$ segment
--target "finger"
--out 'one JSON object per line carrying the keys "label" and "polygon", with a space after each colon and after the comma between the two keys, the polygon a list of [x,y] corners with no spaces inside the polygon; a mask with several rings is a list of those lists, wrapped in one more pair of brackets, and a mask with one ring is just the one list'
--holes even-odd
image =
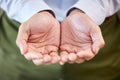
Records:
{"label": "finger", "polygon": [[104,46],[104,42],[99,40],[97,40],[93,42],[92,49],[95,55],[96,54],[97,54],[100,49]]}
{"label": "finger", "polygon": [[91,37],[93,42],[92,49],[95,55],[96,54],[97,54],[99,50],[99,49],[103,47],[105,43],[103,38],[102,35],[100,28],[97,26],[96,29],[93,29],[90,34],[91,34]]}
{"label": "finger", "polygon": [[75,61],[75,62],[79,64],[84,62],[86,60],[79,58]]}
{"label": "finger", "polygon": [[58,51],[58,47],[54,46],[49,46],[51,45],[47,46],[46,45],[46,49],[47,53],[54,52]]}
{"label": "finger", "polygon": [[69,45],[61,45],[60,48],[61,51],[67,51],[71,52],[71,49]]}
{"label": "finger", "polygon": [[50,55],[52,58],[51,63],[56,63],[60,61],[60,58],[57,52],[51,52]]}
{"label": "finger", "polygon": [[68,52],[64,51],[60,53],[60,57],[62,62],[64,63],[68,61]]}
{"label": "finger", "polygon": [[44,65],[48,66],[48,65],[52,64],[49,62],[48,63],[44,63]]}
{"label": "finger", "polygon": [[59,62],[60,65],[64,65],[65,63],[62,61]]}
{"label": "finger", "polygon": [[17,36],[16,43],[19,48],[21,52],[21,54],[25,54],[27,51],[27,44],[28,36],[29,36],[27,32],[24,27],[26,27],[26,25],[22,24],[19,28],[18,35]]}
{"label": "finger", "polygon": [[43,59],[34,59],[32,60],[34,64],[38,66],[38,65],[42,65],[43,63]]}
{"label": "finger", "polygon": [[93,54],[91,50],[84,50],[86,51],[81,51],[77,53],[78,57],[86,60],[90,60],[91,59],[95,56],[94,53]]}
{"label": "finger", "polygon": [[40,59],[44,57],[40,54],[38,53],[33,52],[35,53],[29,52],[25,54],[24,53],[24,57],[28,60],[36,59]]}
{"label": "finger", "polygon": [[45,63],[49,63],[51,60],[51,56],[47,54],[46,53],[43,57],[43,62]]}
{"label": "finger", "polygon": [[76,53],[69,53],[68,56],[69,61],[74,62],[77,58],[77,57]]}

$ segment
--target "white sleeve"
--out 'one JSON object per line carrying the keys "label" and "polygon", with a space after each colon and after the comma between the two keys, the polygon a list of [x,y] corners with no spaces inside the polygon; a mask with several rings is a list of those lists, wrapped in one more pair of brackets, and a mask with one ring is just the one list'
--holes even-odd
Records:
{"label": "white sleeve", "polygon": [[0,8],[2,8],[7,14],[10,18],[15,20],[21,23],[27,20],[36,13],[43,10],[53,10],[43,1],[45,0],[0,0]]}
{"label": "white sleeve", "polygon": [[105,18],[113,14],[119,10],[120,10],[120,0],[78,0],[78,2],[70,8],[77,8],[81,10],[87,14],[95,23],[99,25],[103,23],[102,22],[106,19]]}

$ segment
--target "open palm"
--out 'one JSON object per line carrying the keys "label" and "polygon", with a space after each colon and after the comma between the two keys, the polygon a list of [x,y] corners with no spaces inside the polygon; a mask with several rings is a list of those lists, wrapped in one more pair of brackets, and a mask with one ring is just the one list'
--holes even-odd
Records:
{"label": "open palm", "polygon": [[48,12],[43,11],[43,12],[38,13],[33,16],[27,21],[25,22],[20,26],[16,42],[21,51],[21,52],[25,57],[26,59],[31,60],[37,65],[43,64],[54,63],[58,62],[59,61],[59,57],[57,53],[59,45],[60,37],[60,26],[59,24],[52,15]]}
{"label": "open palm", "polygon": [[61,38],[61,43],[60,47],[61,51],[61,64],[63,64],[64,62],[75,63],[73,62],[80,63],[81,63],[85,61],[85,60],[89,60],[92,59],[99,50],[102,46],[103,48],[104,42],[100,29],[86,14],[79,12],[81,11],[77,11],[73,13],[68,16],[68,17],[64,19],[61,25],[61,33],[62,31]]}

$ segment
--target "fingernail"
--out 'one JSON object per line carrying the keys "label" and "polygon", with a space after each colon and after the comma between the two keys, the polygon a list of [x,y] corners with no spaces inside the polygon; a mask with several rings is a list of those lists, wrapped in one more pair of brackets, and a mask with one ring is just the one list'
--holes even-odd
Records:
{"label": "fingernail", "polygon": [[62,61],[66,62],[68,60],[64,57],[60,58],[62,59]]}
{"label": "fingernail", "polygon": [[42,64],[43,60],[41,59],[35,59],[37,60],[33,60],[34,64],[37,66]]}
{"label": "fingernail", "polygon": [[49,56],[45,56],[44,58],[44,62],[46,62],[50,61],[51,58]]}
{"label": "fingernail", "polygon": [[74,57],[70,56],[69,55],[69,60],[73,61],[74,59]]}
{"label": "fingernail", "polygon": [[69,55],[69,60],[73,61],[76,60],[77,56],[76,54],[72,53],[70,54]]}
{"label": "fingernail", "polygon": [[53,64],[57,62],[58,61],[57,58],[53,57],[51,63],[53,63]]}
{"label": "fingernail", "polygon": [[59,65],[64,65],[64,63],[62,62],[58,62],[61,64]]}

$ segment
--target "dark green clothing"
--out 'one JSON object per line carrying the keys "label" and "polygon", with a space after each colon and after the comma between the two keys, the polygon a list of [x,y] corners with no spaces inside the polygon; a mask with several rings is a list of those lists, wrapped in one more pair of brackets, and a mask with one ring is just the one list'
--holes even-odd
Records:
{"label": "dark green clothing", "polygon": [[81,64],[67,64],[63,67],[62,72],[63,75],[62,75],[65,80],[120,80],[120,12],[118,12],[118,13],[111,17],[101,25],[101,28],[103,35],[104,38],[106,43],[104,48],[102,48],[98,54],[99,55],[97,55],[91,60]]}
{"label": "dark green clothing", "polygon": [[31,62],[33,61],[27,61],[24,57],[24,56],[20,54],[19,50],[16,45],[15,42],[18,30],[19,25],[20,24],[12,20],[8,19],[8,18],[2,10],[0,10],[0,80],[58,80],[60,77],[60,66],[57,64],[49,66],[36,66]]}

